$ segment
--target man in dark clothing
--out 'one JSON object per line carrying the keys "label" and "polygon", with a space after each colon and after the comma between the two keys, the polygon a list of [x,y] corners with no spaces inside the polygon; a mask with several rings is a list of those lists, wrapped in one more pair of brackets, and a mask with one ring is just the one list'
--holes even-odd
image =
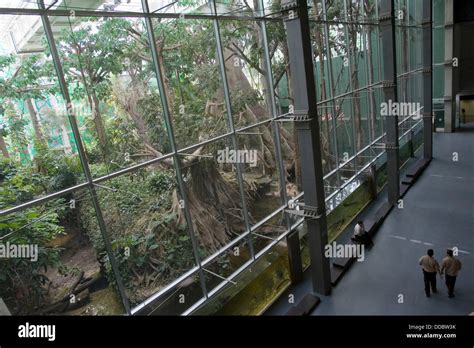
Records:
{"label": "man in dark clothing", "polygon": [[439,273],[441,277],[440,269],[437,260],[433,257],[434,253],[433,249],[429,249],[427,252],[427,255],[422,256],[419,260],[419,263],[422,267],[424,277],[425,291],[427,297],[430,297],[430,286],[433,293],[437,293],[436,280],[436,274]]}

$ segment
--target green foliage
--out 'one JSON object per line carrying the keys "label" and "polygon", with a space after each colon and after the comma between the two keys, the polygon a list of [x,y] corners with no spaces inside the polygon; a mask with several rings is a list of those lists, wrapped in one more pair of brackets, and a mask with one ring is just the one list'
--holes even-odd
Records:
{"label": "green foliage", "polygon": [[170,192],[176,187],[175,180],[169,173],[163,172],[156,172],[148,178],[148,185],[152,192],[161,193],[168,193]]}
{"label": "green foliage", "polygon": [[[164,112],[151,59],[149,38],[141,20],[117,18],[82,18],[79,24],[63,31],[55,38],[69,91],[74,102],[87,101],[93,109],[82,116],[88,120],[79,124],[83,137],[96,127],[98,117],[105,126],[106,147],[98,141],[86,141],[87,159],[94,177],[102,176],[150,158],[146,145],[163,154],[169,153],[171,148],[164,120]],[[186,227],[178,219],[172,206],[176,187],[174,171],[151,166],[133,173],[120,176],[102,184],[108,188],[96,188],[108,235],[133,302],[144,298],[133,293],[144,284],[143,277],[153,274],[155,290],[193,265],[194,257]],[[228,131],[225,109],[223,105],[223,86],[217,61],[213,22],[205,20],[176,19],[163,21],[153,20],[159,61],[164,73],[164,85],[176,141],[179,147],[196,143],[205,138]],[[35,144],[32,159],[27,155],[29,123],[14,107],[25,98],[43,99],[51,94],[61,97],[50,55],[49,48],[45,47],[46,55],[32,55],[23,60],[18,56],[0,56],[0,70],[19,71],[15,79],[4,77],[0,82],[0,98],[4,106],[2,122],[6,127],[3,133],[13,154],[22,154],[23,163],[13,160],[0,162],[0,204],[2,208],[14,205],[82,183],[82,170],[77,156],[65,155],[46,148],[45,144]],[[58,265],[58,250],[46,246],[66,225],[65,220],[79,222],[89,237],[98,255],[105,255],[104,241],[97,222],[96,212],[92,204],[78,203],[77,213],[62,207],[75,195],[71,194],[41,209],[37,208],[16,214],[2,224],[0,237],[20,228],[19,235],[38,242],[44,252],[41,264],[48,267]],[[248,61],[243,74],[259,75],[262,49],[251,23],[244,21],[223,21],[222,28],[224,50],[235,44]],[[236,87],[232,86],[231,104],[236,117],[249,104],[261,103],[263,96],[258,89]],[[41,269],[25,268],[30,288],[41,289]],[[119,106],[116,94],[133,93],[134,103]],[[196,0],[182,0],[177,5],[183,7],[198,5]],[[114,80],[120,80],[125,86],[124,90],[115,90]],[[114,279],[109,263],[105,262],[109,282]],[[284,32],[282,26],[269,29],[281,36]],[[212,115],[207,104],[219,104]],[[277,59],[282,70],[286,65],[279,54]],[[279,47],[280,42],[271,41],[272,47]],[[41,295],[35,303],[25,307],[37,306]],[[130,256],[125,257],[125,250],[130,250]]]}
{"label": "green foliage", "polygon": [[144,118],[150,133],[150,139],[152,143],[157,149],[161,149],[162,153],[169,153],[171,150],[167,133],[164,123],[164,119],[161,110],[162,109],[159,95],[157,91],[153,91],[143,99],[138,102],[138,107],[140,114],[144,115]]}
{"label": "green foliage", "polygon": [[11,159],[2,159],[0,162],[0,169],[2,178],[0,188],[0,207],[7,207],[31,200],[39,193],[38,186],[41,186],[45,181],[43,177],[37,173],[33,172],[29,166],[21,166],[21,164]]}
{"label": "green foliage", "polygon": [[[176,187],[174,175],[171,171],[158,170],[151,172],[140,172],[136,175],[126,175],[117,178],[108,183],[108,189],[99,190],[98,195],[106,223],[113,250],[119,264],[120,272],[125,281],[125,285],[132,299],[143,300],[135,291],[144,286],[142,278],[147,274],[153,273],[156,279],[160,284],[164,284],[181,273],[191,265],[194,259],[186,226],[176,224],[177,217],[171,208],[171,194]],[[114,284],[114,276],[105,253],[105,246],[96,219],[94,209],[89,205],[81,205],[80,210],[81,220],[94,246],[100,255],[104,255],[104,262],[109,281]]]}
{"label": "green foliage", "polygon": [[[0,296],[12,305],[15,313],[22,314],[29,313],[43,303],[45,292],[45,286],[47,280],[44,274],[48,267],[59,267],[59,249],[47,246],[55,237],[64,232],[64,228],[59,225],[59,215],[64,212],[64,200],[52,201],[44,207],[28,209],[0,218],[0,244],[5,245],[38,245],[38,258],[35,263],[28,259],[14,258],[0,258]],[[1,160],[0,165],[1,176],[0,191],[0,207],[6,207],[31,199],[36,191],[34,181],[39,180],[37,175],[25,175],[21,168],[16,167],[12,160]]]}
{"label": "green foliage", "polygon": [[5,99],[17,98],[21,99],[32,98],[44,98],[44,89],[40,87],[50,81],[50,77],[55,75],[49,75],[48,66],[44,61],[44,57],[34,54],[22,59],[17,55],[0,56],[0,71],[4,72],[0,76],[0,98]]}
{"label": "green foliage", "polygon": [[28,143],[25,129],[28,123],[26,119],[21,117],[17,114],[16,110],[13,104],[8,101],[5,106],[3,112],[4,122],[6,128],[2,131],[4,135],[9,137],[11,145],[13,150],[12,152],[18,155],[19,159],[20,158],[24,157],[28,147]]}
{"label": "green foliage", "polygon": [[[23,259],[0,259],[0,294],[12,307],[15,313],[24,314],[31,313],[44,304],[46,292],[47,279],[44,274],[49,267],[64,268],[59,259],[60,249],[51,246],[51,241],[64,232],[64,228],[61,224],[62,220],[71,216],[71,211],[67,207],[66,203],[73,195],[69,194],[58,200],[53,200],[42,206],[20,211],[0,218],[0,244],[7,245],[7,243],[16,245],[20,244],[37,245],[39,253],[37,262]],[[58,155],[55,151],[47,149],[44,145],[37,145],[38,153],[33,162],[22,163],[13,159],[0,159],[0,208],[5,208],[29,201],[40,195],[61,190],[76,184],[80,169],[76,157]]]}
{"label": "green foliage", "polygon": [[[110,74],[120,74],[124,68],[124,58],[130,47],[130,41],[126,30],[132,26],[129,21],[118,18],[112,18],[105,20],[99,20],[92,18],[83,22],[81,26],[74,30],[64,29],[57,41],[57,45],[71,94],[74,99],[80,100],[93,91],[99,99],[107,97],[110,90]],[[77,73],[78,69],[82,72]]]}

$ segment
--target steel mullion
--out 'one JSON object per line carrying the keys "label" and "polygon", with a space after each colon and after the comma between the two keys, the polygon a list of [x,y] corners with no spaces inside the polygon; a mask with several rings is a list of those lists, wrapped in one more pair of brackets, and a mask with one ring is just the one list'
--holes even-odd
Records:
{"label": "steel mullion", "polygon": [[184,17],[190,19],[211,19],[228,20],[249,21],[254,20],[277,21],[281,20],[278,18],[255,17],[234,15],[235,16],[221,15],[195,14],[189,13],[159,13],[124,11],[118,11],[88,10],[78,10],[70,9],[66,10],[56,9],[45,10],[22,8],[4,8],[0,7],[0,15],[25,15],[40,16],[44,14],[54,17],[67,17],[71,15],[71,11],[74,11],[74,15],[77,17],[112,17],[135,18],[148,18],[171,19],[178,19]]}

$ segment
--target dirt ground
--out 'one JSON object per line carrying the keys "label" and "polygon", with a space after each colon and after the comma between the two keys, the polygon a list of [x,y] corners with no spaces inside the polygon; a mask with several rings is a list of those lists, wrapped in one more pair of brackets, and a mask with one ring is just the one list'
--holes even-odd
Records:
{"label": "dirt ground", "polygon": [[[61,299],[68,294],[74,283],[79,277],[81,272],[84,272],[84,278],[95,278],[100,272],[100,265],[97,259],[94,248],[86,236],[77,228],[66,226],[67,234],[62,235],[52,241],[51,245],[63,248],[60,257],[61,261],[67,268],[67,274],[61,274],[58,269],[52,268],[47,271],[46,275],[50,281],[48,292],[49,296],[49,302],[52,303]],[[63,313],[66,315],[118,315],[123,314],[124,310],[119,297],[111,286],[90,293],[89,301],[79,308]]]}
{"label": "dirt ground", "polygon": [[50,281],[49,291],[50,301],[53,302],[60,299],[67,293],[79,276],[82,271],[84,272],[84,278],[92,277],[100,272],[100,266],[97,260],[94,249],[89,241],[82,234],[80,230],[76,229],[70,229],[67,234],[61,236],[55,239],[52,244],[64,249],[61,253],[60,257],[61,261],[68,269],[68,274],[64,275],[60,274],[59,269],[51,268],[45,273]]}

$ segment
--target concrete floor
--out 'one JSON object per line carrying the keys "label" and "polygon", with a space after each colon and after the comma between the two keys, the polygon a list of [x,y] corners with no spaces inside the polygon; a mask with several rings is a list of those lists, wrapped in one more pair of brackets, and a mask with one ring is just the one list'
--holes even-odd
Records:
{"label": "concrete floor", "polygon": [[[321,296],[322,302],[311,315],[466,315],[474,311],[474,127],[452,134],[434,133],[434,159],[422,175],[405,196],[403,209],[394,208],[380,228],[375,238],[375,247],[367,253],[365,262],[355,262],[332,292],[331,296]],[[438,294],[432,294],[431,298],[425,297],[422,273],[417,260],[430,248],[435,249],[435,257],[440,263],[447,248],[455,246],[460,250],[459,258],[463,264],[463,268],[457,281],[454,299],[448,298],[444,280],[438,279]],[[303,296],[311,291],[311,286],[308,271],[303,282],[292,287],[267,311],[266,315],[283,315],[289,310],[288,294],[294,294],[296,304]],[[453,152],[458,153],[458,162],[453,161]],[[399,303],[400,295],[403,295],[403,303]]]}

